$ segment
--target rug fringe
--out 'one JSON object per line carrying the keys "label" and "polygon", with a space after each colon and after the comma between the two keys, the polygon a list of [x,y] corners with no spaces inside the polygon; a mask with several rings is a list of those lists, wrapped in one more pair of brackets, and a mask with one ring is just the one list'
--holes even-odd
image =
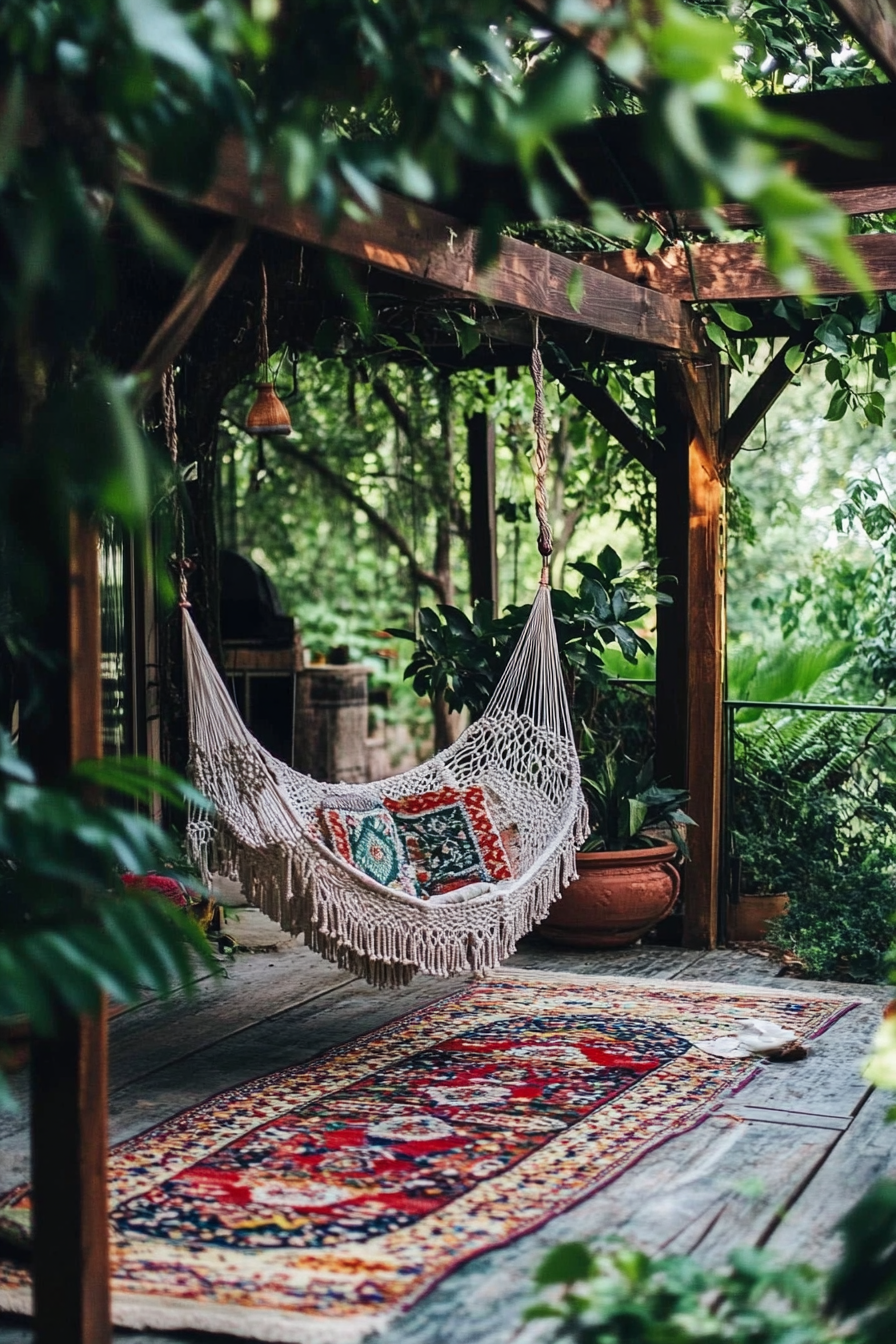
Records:
{"label": "rug fringe", "polygon": [[547,980],[592,985],[606,982],[611,986],[625,985],[645,989],[661,987],[671,989],[697,990],[734,995],[789,999],[803,997],[819,1000],[860,1005],[874,1002],[873,998],[812,990],[811,982],[792,982],[793,988],[748,985],[740,982],[711,981],[615,975],[607,973],[585,974],[568,972],[503,967],[486,972],[486,980],[518,979],[522,981],[533,980]]}
{"label": "rug fringe", "polygon": [[[242,1308],[238,1305],[203,1306],[196,1304],[167,1304],[151,1296],[114,1293],[112,1297],[112,1320],[115,1325],[133,1329],[164,1330],[198,1330],[260,1341],[266,1344],[357,1344],[380,1335],[394,1323],[395,1312],[372,1319],[366,1315],[337,1320],[330,1317],[319,1319],[293,1314],[289,1317],[280,1312]],[[31,1288],[0,1289],[0,1311],[31,1317],[33,1313]]]}

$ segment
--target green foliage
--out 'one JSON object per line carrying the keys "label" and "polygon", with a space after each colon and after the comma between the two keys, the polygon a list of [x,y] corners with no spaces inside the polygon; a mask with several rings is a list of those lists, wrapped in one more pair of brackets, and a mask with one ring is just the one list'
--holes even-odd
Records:
{"label": "green foliage", "polygon": [[777,946],[794,954],[811,978],[880,982],[884,977],[893,943],[893,921],[896,914],[896,846],[856,840],[840,845],[826,855],[795,856],[790,862],[789,910],[775,922],[769,939]]}
{"label": "green foliage", "polygon": [[[842,640],[852,646],[854,655],[821,683],[815,699],[869,701],[887,687],[887,614],[892,601],[885,540],[873,541],[857,516],[848,518],[842,506],[852,480],[891,485],[889,433],[851,413],[835,423],[824,419],[832,388],[826,376],[832,355],[802,368],[798,382],[789,387],[733,464],[736,513],[729,520],[728,618],[731,641],[729,652],[735,672],[741,649],[765,650],[767,659],[782,635],[786,646],[797,640],[801,648],[822,648]],[[851,384],[880,389],[890,417],[896,402],[892,385],[878,379],[869,364],[836,362]],[[752,691],[754,698],[776,698]]]}
{"label": "green foliage", "polygon": [[582,759],[582,785],[589,812],[590,835],[582,847],[583,852],[614,851],[654,847],[672,842],[683,857],[688,857],[687,843],[677,827],[697,824],[681,808],[689,796],[685,790],[659,787],[654,778],[654,764],[652,756],[643,766],[629,758],[608,756],[601,752],[593,752]]}
{"label": "green foliage", "polygon": [[[635,664],[639,653],[651,653],[650,646],[634,625],[648,613],[643,582],[634,577],[647,568],[642,564],[623,572],[618,555],[608,546],[600,554],[597,565],[583,560],[570,566],[582,575],[578,594],[555,588],[551,595],[555,627],[580,750],[587,750],[598,696],[608,679],[601,660],[604,649],[615,642],[626,661]],[[460,711],[467,708],[475,718],[483,712],[511,649],[528,615],[529,605],[513,607],[502,617],[493,617],[490,603],[478,604],[472,622],[461,610],[443,605],[436,611],[425,609],[420,613],[420,628],[414,655],[404,675],[412,679],[417,694],[444,695],[450,708]],[[413,631],[397,630],[389,632],[400,638],[415,639]]]}
{"label": "green foliage", "polygon": [[862,1344],[889,1344],[896,1333],[896,1182],[887,1179],[877,1181],[853,1207],[843,1221],[844,1249],[842,1257],[830,1276],[828,1286],[828,1309],[841,1318],[859,1318],[858,1337]]}
{"label": "green foliage", "polygon": [[[768,108],[723,72],[732,59],[732,29],[672,0],[659,4],[660,22],[636,21],[609,51],[611,69],[619,47],[625,54],[624,78],[628,72],[645,80],[644,105],[651,117],[649,128],[655,157],[673,202],[691,204],[697,199],[709,208],[733,198],[750,203],[763,227],[766,255],[770,268],[796,293],[810,295],[815,287],[806,258],[826,256],[861,291],[869,288],[866,275],[849,247],[844,222],[832,204],[789,174],[776,153],[776,143],[793,135],[834,143],[825,132]],[[634,44],[638,44],[640,60],[632,60]]]}
{"label": "green foliage", "polygon": [[757,715],[738,729],[736,741],[733,841],[743,867],[742,886],[745,891],[788,892],[789,908],[773,927],[771,941],[795,954],[811,976],[880,980],[893,939],[892,919],[896,909],[896,762],[893,721],[875,714],[833,714],[781,711]]}
{"label": "green foliage", "polygon": [[[824,678],[846,664],[852,655],[852,645],[846,641],[838,640],[811,647],[802,647],[786,642],[774,648],[761,650],[746,646],[736,649],[729,655],[727,666],[728,698],[732,700],[777,701],[792,701],[806,699]],[[737,723],[742,724],[758,721],[763,711],[742,708],[737,711]]]}
{"label": "green foliage", "polygon": [[[140,760],[82,762],[62,788],[40,788],[30,767],[18,755],[6,734],[0,731],[0,1019],[24,1015],[38,1034],[52,1034],[62,1007],[74,1013],[94,1013],[104,992],[123,1002],[136,1002],[147,985],[162,994],[194,978],[196,962],[214,969],[214,959],[198,925],[169,902],[122,886],[121,871],[144,873],[163,867],[194,888],[190,876],[178,872],[180,856],[177,844],[139,812],[122,807],[100,806],[93,798],[100,785],[124,797],[147,801],[155,793],[178,805],[206,806],[200,796],[165,768]],[[0,1073],[0,1104],[7,1097]]]}
{"label": "green foliage", "polygon": [[867,579],[866,588],[869,600],[866,621],[867,636],[862,649],[873,683],[887,694],[896,688],[896,637],[893,613],[896,602],[896,509],[878,471],[875,476],[856,479],[851,482],[835,514],[835,524],[842,533],[860,527],[871,544],[874,558]]}
{"label": "green foliage", "polygon": [[555,1247],[541,1264],[535,1276],[542,1298],[525,1312],[526,1318],[556,1320],[556,1338],[573,1340],[578,1344],[692,1344],[696,1339],[711,1344],[834,1344],[841,1334],[825,1314],[821,1276],[808,1266],[779,1266],[768,1253],[747,1248],[734,1252],[723,1270],[705,1270],[692,1258],[680,1256],[653,1257],[627,1246],[610,1246],[593,1251],[578,1242]]}

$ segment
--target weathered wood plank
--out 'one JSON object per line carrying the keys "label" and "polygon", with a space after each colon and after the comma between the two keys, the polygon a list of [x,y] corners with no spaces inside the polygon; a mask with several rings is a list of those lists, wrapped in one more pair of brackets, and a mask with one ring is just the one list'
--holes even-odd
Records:
{"label": "weathered wood plank", "polygon": [[814,1115],[809,1113],[768,1107],[751,1107],[739,1101],[725,1103],[720,1113],[727,1117],[771,1123],[802,1128],[819,1128],[843,1132],[850,1127],[851,1119],[839,1117]]}
{"label": "weathered wood plank", "polygon": [[[596,269],[682,301],[745,301],[782,297],[794,292],[781,285],[765,265],[761,244],[735,243],[674,244],[646,257],[631,249],[612,253],[592,253],[581,258]],[[896,234],[871,234],[850,237],[850,246],[867,269],[871,288],[880,291],[896,288]],[[816,292],[824,296],[854,293],[854,284],[831,267],[813,261],[812,266]]]}
{"label": "weathered wood plank", "polygon": [[[834,188],[825,192],[830,202],[846,215],[853,216],[888,212],[896,209],[896,185],[877,185],[873,186],[841,189]],[[717,207],[717,212],[729,227],[742,229],[757,228],[758,222],[755,213],[750,207],[742,204],[728,204]],[[698,233],[710,231],[705,212],[693,210],[675,211],[675,222],[679,228]],[[654,211],[660,218],[668,212]],[[672,223],[672,219],[666,219],[667,226]]]}
{"label": "weathered wood plank", "polygon": [[704,954],[698,951],[667,947],[646,948],[638,947],[608,950],[584,951],[580,949],[561,949],[540,940],[535,933],[522,941],[515,955],[504,964],[515,969],[544,970],[554,973],[580,975],[609,975],[643,977],[649,979],[665,979],[688,974]]}
{"label": "weathered wood plank", "polygon": [[788,1064],[772,1064],[762,1067],[757,1075],[738,1095],[738,1101],[751,1106],[770,1107],[833,1117],[849,1118],[857,1112],[871,1089],[860,1074],[861,1066],[879,1022],[879,1008],[875,1002],[861,1005],[847,1013],[815,1041],[810,1042],[808,1059]]}
{"label": "weathered wood plank", "polygon": [[[498,260],[484,271],[477,266],[479,234],[460,220],[389,193],[381,193],[381,214],[358,220],[343,215],[334,231],[326,229],[310,206],[287,201],[278,176],[268,170],[256,184],[247,169],[243,144],[233,137],[221,146],[217,176],[208,191],[189,202],[302,242],[319,246],[382,270],[415,279],[451,295],[477,297],[493,303],[663,347],[697,354],[704,347],[689,313],[682,303],[516,239],[502,238]],[[163,194],[174,194],[134,171],[129,180]]]}
{"label": "weathered wood plank", "polygon": [[780,965],[770,959],[735,950],[718,949],[704,953],[692,967],[681,972],[677,978],[699,981],[715,981],[739,986],[746,985],[766,985],[773,981],[775,988],[788,989],[788,981],[782,981],[779,975]]}
{"label": "weathered wood plank", "polygon": [[767,1246],[785,1260],[799,1259],[810,1262],[820,1268],[827,1268],[836,1260],[840,1244],[837,1225],[863,1192],[882,1176],[896,1176],[896,1149],[893,1127],[885,1121],[893,1100],[890,1095],[874,1091],[869,1096],[847,1132],[832,1150],[815,1176],[768,1239]]}

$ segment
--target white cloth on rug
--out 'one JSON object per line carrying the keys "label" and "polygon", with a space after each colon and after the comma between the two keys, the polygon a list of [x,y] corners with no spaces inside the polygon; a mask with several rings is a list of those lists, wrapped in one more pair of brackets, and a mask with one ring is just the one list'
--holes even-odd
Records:
{"label": "white cloth on rug", "polygon": [[695,1043],[702,1052],[722,1058],[734,1059],[769,1055],[796,1043],[796,1034],[773,1022],[762,1019],[746,1019],[736,1035],[727,1035]]}

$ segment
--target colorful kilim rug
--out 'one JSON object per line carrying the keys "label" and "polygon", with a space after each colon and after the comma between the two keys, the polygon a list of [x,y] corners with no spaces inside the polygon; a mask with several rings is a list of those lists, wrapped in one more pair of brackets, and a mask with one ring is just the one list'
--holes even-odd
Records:
{"label": "colorful kilim rug", "polygon": [[[386,1325],[464,1261],[526,1233],[599,1189],[655,1146],[701,1122],[725,1093],[745,1083],[756,1062],[721,1059],[702,1052],[699,1044],[735,1030],[738,1020],[758,1016],[792,1027],[802,1039],[818,1035],[853,1004],[848,1000],[722,987],[501,972],[303,1065],[231,1089],[113,1149],[110,1163],[113,1299],[116,1322],[139,1327],[208,1329],[263,1340],[318,1344],[353,1344]],[[0,1261],[0,1309],[29,1311],[30,1297],[26,1270]],[[28,1218],[29,1190],[21,1188],[0,1201],[0,1222]]]}

